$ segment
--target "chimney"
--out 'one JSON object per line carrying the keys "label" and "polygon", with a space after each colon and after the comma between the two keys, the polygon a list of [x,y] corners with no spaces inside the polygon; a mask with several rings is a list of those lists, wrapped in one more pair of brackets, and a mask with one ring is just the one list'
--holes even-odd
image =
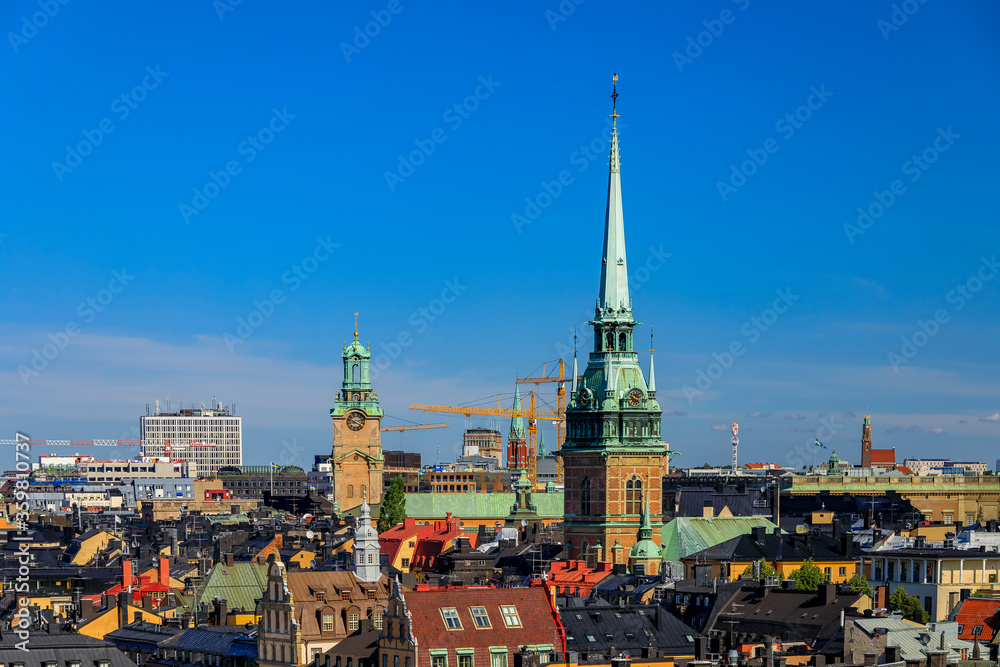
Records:
{"label": "chimney", "polygon": [[833,603],[837,595],[836,585],[831,583],[825,583],[820,585],[818,591],[820,603],[824,606],[827,606]]}
{"label": "chimney", "polygon": [[165,556],[160,556],[158,562],[157,583],[165,586],[169,586],[170,573],[169,568],[169,559]]}
{"label": "chimney", "polygon": [[924,660],[917,658],[906,658],[905,663],[906,667],[925,667]]}
{"label": "chimney", "polygon": [[866,667],[871,667],[877,664],[877,660],[878,654],[873,652],[865,652],[863,655],[863,665]]}
{"label": "chimney", "polygon": [[700,634],[695,641],[695,660],[702,661],[707,659],[708,649],[708,638]]}
{"label": "chimney", "polygon": [[838,517],[834,517],[832,524],[832,535],[833,539],[839,541],[842,535],[842,520]]}
{"label": "chimney", "polygon": [[766,526],[756,526],[752,528],[752,535],[755,542],[761,543],[764,541],[767,531]]}
{"label": "chimney", "polygon": [[226,566],[228,567],[232,567],[234,562],[234,554],[232,553],[226,553],[224,561]]}
{"label": "chimney", "polygon": [[133,578],[132,561],[124,558],[122,560],[122,573],[123,577],[122,584],[123,588],[128,588],[132,584]]}
{"label": "chimney", "polygon": [[822,654],[817,653],[813,655],[812,663],[813,667],[826,667],[826,656]]}
{"label": "chimney", "polygon": [[901,662],[901,647],[897,646],[886,646],[885,653],[885,663],[896,663]]}
{"label": "chimney", "polygon": [[926,651],[927,658],[926,667],[947,667],[948,650],[932,650],[930,651]]}
{"label": "chimney", "polygon": [[177,527],[172,528],[171,545],[171,556],[175,558],[178,556],[178,536]]}
{"label": "chimney", "polygon": [[714,517],[714,508],[712,500],[706,500],[703,505],[702,516],[704,518],[710,518]]}
{"label": "chimney", "polygon": [[119,627],[124,627],[129,624],[128,615],[128,598],[130,594],[121,591],[117,596],[117,607],[119,622]]}
{"label": "chimney", "polygon": [[854,544],[853,535],[849,534],[842,534],[840,537],[840,541],[841,551],[845,558],[853,558],[854,554]]}

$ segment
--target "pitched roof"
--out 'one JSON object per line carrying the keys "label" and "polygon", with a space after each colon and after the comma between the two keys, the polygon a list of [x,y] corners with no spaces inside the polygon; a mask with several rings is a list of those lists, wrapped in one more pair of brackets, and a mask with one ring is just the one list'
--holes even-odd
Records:
{"label": "pitched roof", "polygon": [[805,535],[789,534],[776,535],[767,532],[762,539],[757,539],[751,534],[745,534],[689,555],[687,558],[696,558],[700,561],[716,562],[714,561],[749,562],[764,559],[768,561],[802,562],[810,558],[817,562],[828,561],[843,561],[848,557],[842,552],[840,543],[830,537],[820,534],[809,534]]}
{"label": "pitched roof", "polygon": [[661,559],[677,563],[689,555],[741,535],[749,534],[754,527],[764,526],[770,534],[776,526],[765,517],[678,517],[663,525],[661,532]]}
{"label": "pitched roof", "polygon": [[872,449],[870,451],[872,464],[880,463],[883,464],[895,464],[895,453],[894,449]]}
{"label": "pitched roof", "polygon": [[[429,518],[444,518],[449,511],[456,517],[469,520],[494,518],[500,521],[508,516],[511,508],[516,502],[516,494],[510,493],[406,493],[406,512],[410,516],[422,519]],[[555,493],[533,493],[531,499],[536,508],[537,516],[547,519],[562,520],[564,496],[560,491]]]}
{"label": "pitched roof", "polygon": [[959,625],[958,638],[971,641],[975,638],[974,630],[976,626],[981,626],[981,632],[978,636],[981,642],[987,642],[993,639],[1000,624],[1000,620],[996,617],[1000,609],[1000,599],[967,598],[961,602],[955,613],[954,619]]}
{"label": "pitched roof", "polygon": [[668,655],[691,655],[694,651],[694,639],[699,633],[670,614],[667,610],[655,605],[635,605],[621,606],[606,604],[588,604],[581,607],[569,607],[561,610],[560,618],[565,628],[568,651],[597,652],[604,654],[613,647],[617,651],[639,650],[644,647],[654,646]]}
{"label": "pitched roof", "polygon": [[718,616],[717,627],[729,628],[728,622],[733,621],[732,631],[740,633],[746,633],[755,637],[771,636],[780,638],[784,641],[805,641],[811,645],[830,636],[835,629],[839,628],[841,611],[858,603],[862,595],[846,592],[837,592],[829,604],[824,604],[820,592],[792,590],[773,590],[762,596],[760,588],[749,588],[738,595],[732,606],[721,611]]}
{"label": "pitched roof", "polygon": [[233,611],[242,610],[250,612],[254,610],[266,587],[268,564],[255,561],[238,561],[229,566],[224,563],[216,564],[199,590],[194,603],[199,604],[203,602],[210,604],[216,596],[227,601],[227,610]]}
{"label": "pitched roof", "polygon": [[[404,594],[412,619],[412,627],[420,652],[419,662],[429,661],[429,649],[473,648],[488,655],[490,647],[506,646],[509,652],[523,645],[551,645],[556,652],[562,650],[555,618],[550,607],[546,589],[541,585],[527,588],[506,588],[470,587],[412,591]],[[485,607],[490,624],[490,628],[477,628],[471,612],[471,607]],[[442,616],[442,608],[454,608],[460,622],[460,629],[448,629]],[[519,626],[507,626],[500,606],[511,606],[516,609]]]}
{"label": "pitched roof", "polygon": [[50,634],[40,631],[31,632],[28,646],[30,650],[26,651],[16,648],[15,644],[21,640],[12,632],[5,633],[0,641],[0,660],[3,664],[20,663],[27,667],[41,667],[51,662],[61,665],[77,662],[85,665],[94,664],[102,660],[109,661],[111,667],[135,667],[135,663],[112,644],[77,633],[61,632]]}

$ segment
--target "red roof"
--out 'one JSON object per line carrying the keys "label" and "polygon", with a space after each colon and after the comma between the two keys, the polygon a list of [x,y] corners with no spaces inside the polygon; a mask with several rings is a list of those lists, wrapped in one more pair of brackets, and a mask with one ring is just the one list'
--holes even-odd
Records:
{"label": "red roof", "polygon": [[584,561],[575,560],[571,561],[552,561],[550,568],[547,584],[556,588],[558,594],[569,595],[576,595],[582,597],[588,596],[593,586],[612,573],[612,565],[608,563],[599,563],[596,568],[589,568]]}
{"label": "red roof", "polygon": [[872,464],[895,464],[895,453],[894,449],[872,449],[870,451]]}
{"label": "red roof", "polygon": [[982,642],[988,642],[992,640],[1000,624],[1000,619],[996,618],[1000,605],[1000,600],[996,599],[968,598],[962,601],[955,615],[955,620],[960,626],[959,638],[964,640],[973,641],[975,637],[974,630],[976,626],[983,626],[978,638]]}
{"label": "red roof", "polygon": [[[412,615],[412,629],[418,644],[418,664],[430,664],[430,649],[448,649],[450,658],[454,659],[456,648],[474,648],[478,664],[480,654],[488,661],[491,647],[506,646],[508,653],[515,652],[523,645],[552,645],[555,651],[563,651],[554,614],[550,606],[546,586],[533,586],[526,588],[505,588],[469,587],[411,591],[405,594],[408,609]],[[478,629],[470,611],[471,607],[485,607],[491,627]],[[441,608],[451,608],[456,611],[461,628],[448,629],[442,616]],[[519,626],[508,627],[500,606],[514,606]]]}
{"label": "red roof", "polygon": [[912,470],[906,466],[900,465],[896,465],[895,470],[909,476],[913,476],[914,474]]}

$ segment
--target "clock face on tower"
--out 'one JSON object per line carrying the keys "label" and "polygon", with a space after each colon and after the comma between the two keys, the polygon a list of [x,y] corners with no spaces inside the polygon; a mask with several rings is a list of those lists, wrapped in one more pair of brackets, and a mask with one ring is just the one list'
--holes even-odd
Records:
{"label": "clock face on tower", "polygon": [[642,400],[643,395],[641,390],[637,388],[630,390],[627,396],[629,404],[633,406],[639,406]]}
{"label": "clock face on tower", "polygon": [[363,413],[355,411],[348,414],[346,418],[346,422],[349,428],[354,431],[359,431],[364,425],[365,421],[365,417]]}

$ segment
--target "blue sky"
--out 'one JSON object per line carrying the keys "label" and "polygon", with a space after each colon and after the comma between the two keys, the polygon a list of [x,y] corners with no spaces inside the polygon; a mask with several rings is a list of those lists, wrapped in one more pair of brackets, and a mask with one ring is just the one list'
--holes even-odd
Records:
{"label": "blue sky", "polygon": [[[227,2],[67,4],[17,1],[0,9],[3,145],[0,235],[0,433],[26,432],[35,438],[118,438],[134,431],[146,402],[235,402],[245,422],[245,461],[263,463],[281,451],[304,466],[332,442],[328,411],[340,380],[340,352],[359,310],[361,335],[388,364],[375,382],[387,415],[421,423],[443,417],[408,411],[410,403],[462,403],[512,393],[515,379],[571,349],[573,328],[590,317],[599,282],[611,72],[618,72],[624,211],[636,317],[656,331],[657,379],[667,439],[686,465],[729,462],[729,421],[741,419],[741,461],[810,462],[816,435],[856,463],[863,412],[872,410],[876,447],[896,447],[897,455],[992,460],[1000,438],[999,283],[990,267],[999,251],[998,204],[1000,13],[995,3],[843,2],[774,7],[756,0],[652,4],[555,1],[519,5],[415,2],[319,3]],[[450,430],[385,434],[384,445],[453,457],[466,419],[456,416]]]}

